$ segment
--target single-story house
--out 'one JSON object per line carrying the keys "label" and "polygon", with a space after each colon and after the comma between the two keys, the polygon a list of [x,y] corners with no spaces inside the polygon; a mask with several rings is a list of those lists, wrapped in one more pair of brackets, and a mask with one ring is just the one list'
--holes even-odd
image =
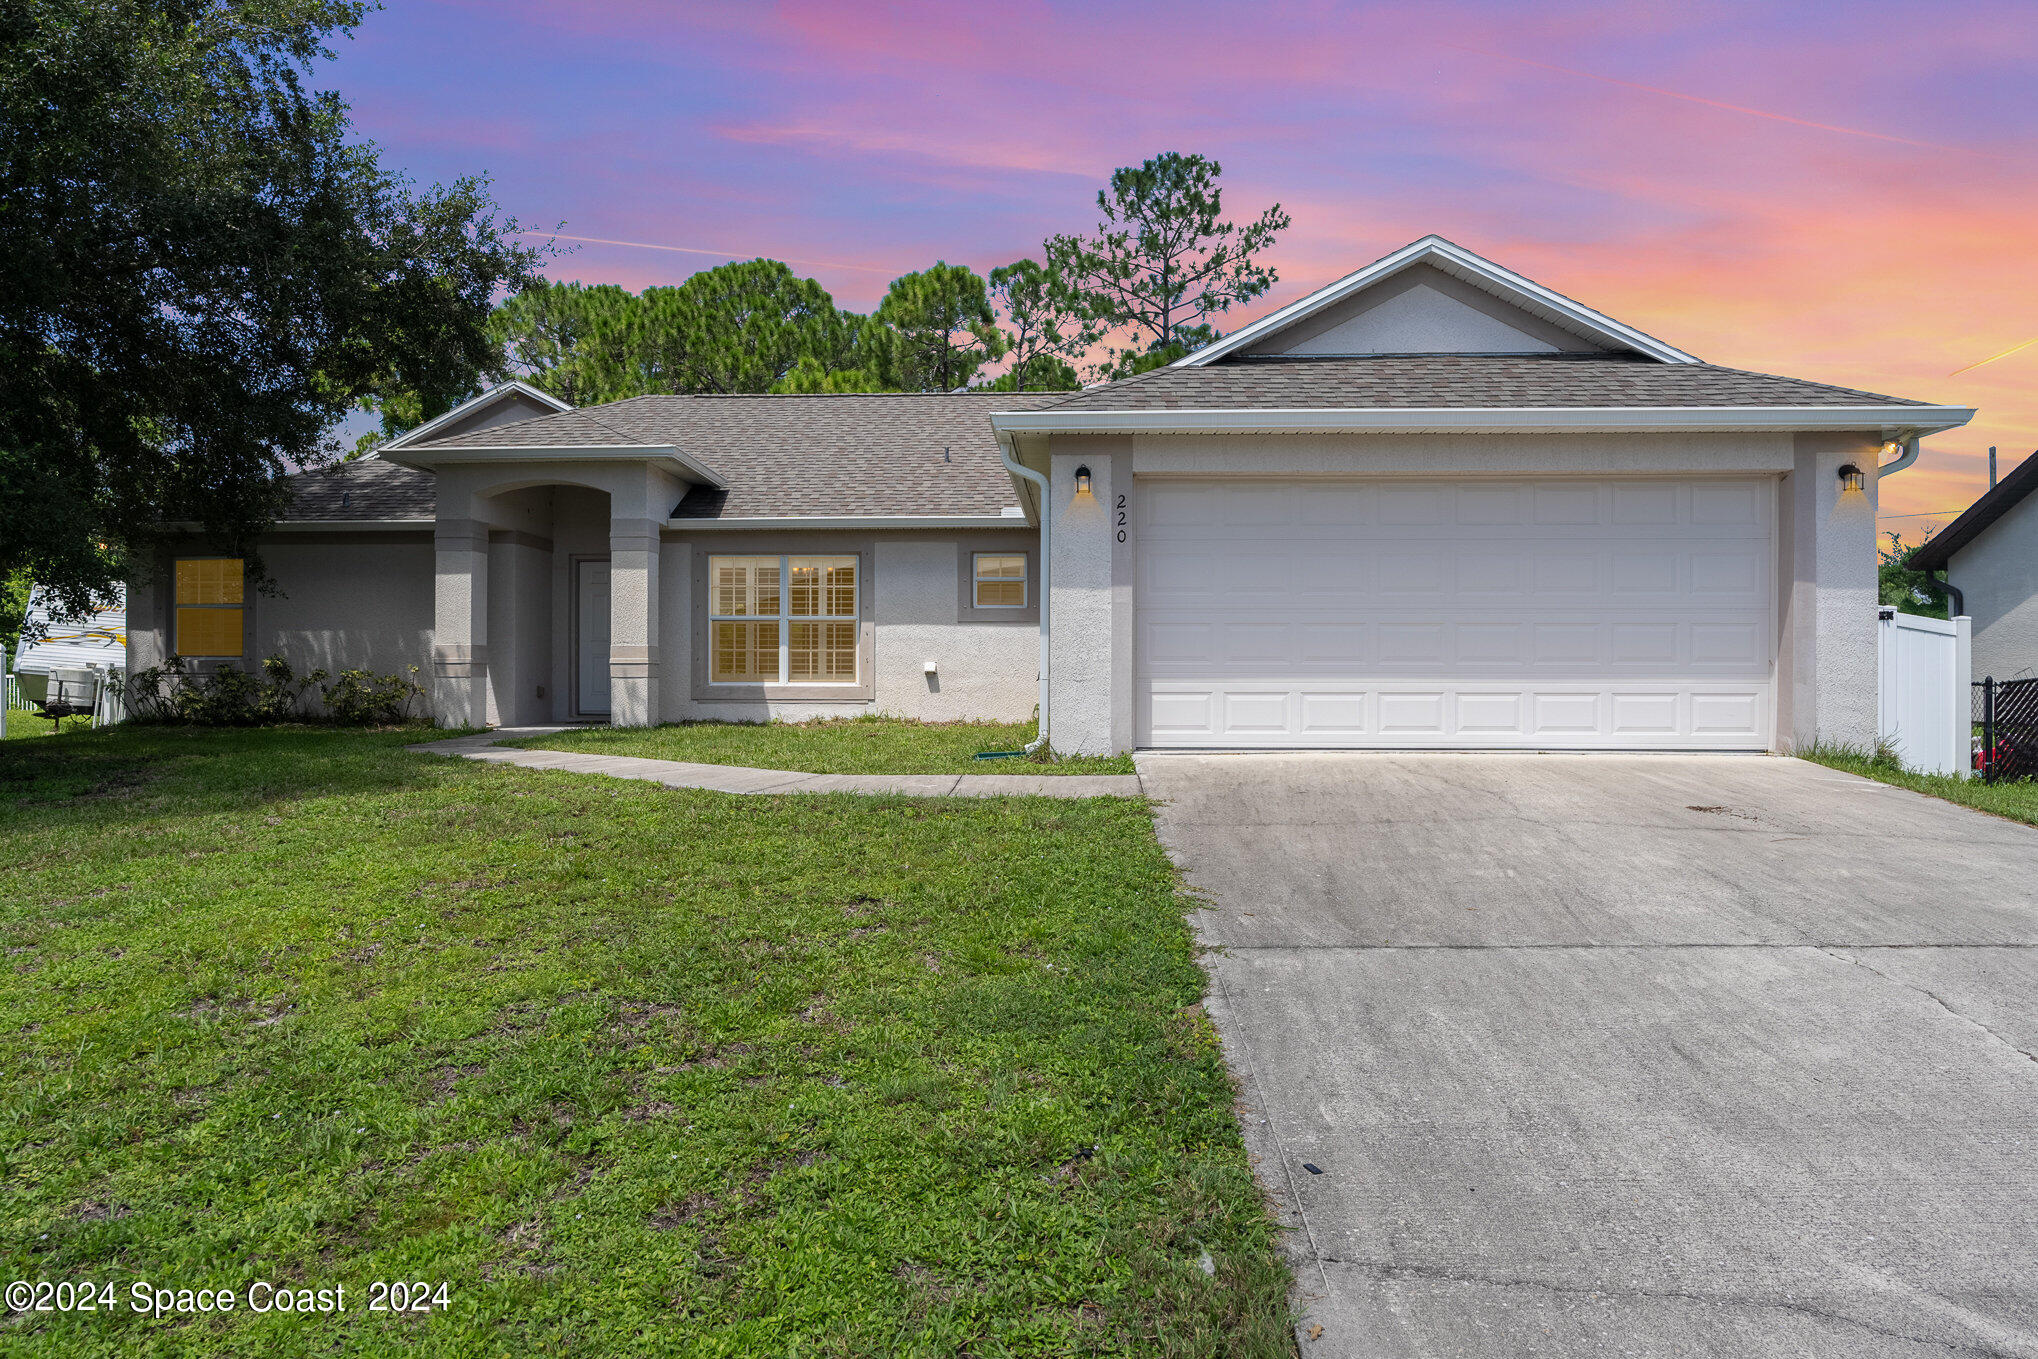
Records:
{"label": "single-story house", "polygon": [[295,508],[262,546],[279,595],[243,591],[238,563],[177,546],[129,591],[132,665],[172,652],[250,662],[280,651],[301,665],[427,668],[436,720],[451,725],[895,714],[932,720],[1041,718],[1054,749],[1329,747],[1777,750],[1816,740],[1870,744],[1876,732],[1876,485],[1916,459],[1918,438],[1966,423],[1973,411],[1715,366],[1437,237],[1426,237],[1161,370],[1076,393],[642,397],[577,411],[517,383],[497,389],[362,460],[300,478]]}
{"label": "single-story house", "polygon": [[1972,622],[1972,674],[2004,680],[2038,677],[2038,495],[2038,454],[2032,455],[1994,485],[1955,520],[1919,548],[1911,562],[1921,570],[1944,571]]}

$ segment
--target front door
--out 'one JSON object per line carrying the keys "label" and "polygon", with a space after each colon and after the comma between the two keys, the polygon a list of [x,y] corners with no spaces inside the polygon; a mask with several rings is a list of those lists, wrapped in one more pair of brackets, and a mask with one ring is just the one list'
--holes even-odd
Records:
{"label": "front door", "polygon": [[581,717],[607,717],[611,710],[609,661],[611,628],[610,609],[610,562],[605,559],[576,561],[575,673],[576,677],[575,712]]}

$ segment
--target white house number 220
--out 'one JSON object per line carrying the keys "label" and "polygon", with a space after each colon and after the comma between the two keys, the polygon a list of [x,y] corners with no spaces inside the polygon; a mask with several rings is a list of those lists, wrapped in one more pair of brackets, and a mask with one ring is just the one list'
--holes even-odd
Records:
{"label": "white house number 220", "polygon": [[1125,494],[1121,493],[1115,496],[1115,512],[1116,542],[1121,543],[1127,542],[1128,499]]}

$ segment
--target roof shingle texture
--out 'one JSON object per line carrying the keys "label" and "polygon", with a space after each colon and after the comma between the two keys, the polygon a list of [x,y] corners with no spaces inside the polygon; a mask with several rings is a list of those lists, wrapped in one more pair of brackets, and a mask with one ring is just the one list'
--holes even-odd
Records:
{"label": "roof shingle texture", "polygon": [[1217,363],[1198,368],[1167,368],[1082,392],[1055,402],[1055,409],[1099,411],[1273,409],[1851,406],[1923,403],[1807,381],[1703,364],[1676,364],[1621,357],[1455,355],[1384,355],[1346,358],[1260,359]]}
{"label": "roof shingle texture", "polygon": [[283,522],[374,520],[432,520],[436,509],[435,475],[373,458],[340,463],[328,469],[302,473],[287,479],[293,498]]}
{"label": "roof shingle texture", "polygon": [[816,396],[643,396],[607,405],[551,415],[426,442],[417,448],[582,445],[668,445],[704,465],[728,483],[726,490],[696,486],[673,511],[676,518],[911,515],[996,516],[1016,499],[988,419],[992,411],[1034,408],[1054,402],[1062,393],[973,393]]}

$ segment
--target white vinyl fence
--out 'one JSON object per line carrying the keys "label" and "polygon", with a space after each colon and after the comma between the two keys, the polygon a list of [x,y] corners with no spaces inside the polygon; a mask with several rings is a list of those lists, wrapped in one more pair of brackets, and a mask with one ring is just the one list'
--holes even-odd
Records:
{"label": "white vinyl fence", "polygon": [[1878,641],[1879,685],[1879,736],[1894,748],[1905,766],[1916,771],[1967,777],[1972,764],[1971,681],[1971,620],[1965,616],[1944,620],[1906,614],[1885,606],[1879,610]]}

